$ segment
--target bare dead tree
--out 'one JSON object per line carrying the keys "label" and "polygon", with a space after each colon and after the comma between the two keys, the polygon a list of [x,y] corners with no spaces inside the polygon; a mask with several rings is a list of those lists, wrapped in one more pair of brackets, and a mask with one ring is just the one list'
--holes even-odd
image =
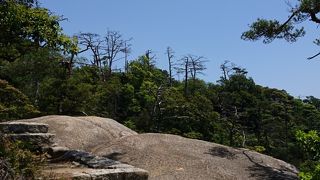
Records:
{"label": "bare dead tree", "polygon": [[[128,42],[132,39],[126,40],[124,40],[122,36],[118,31],[114,31],[108,30],[106,35],[105,38],[105,48],[104,46],[105,53],[104,60],[106,60],[106,62],[108,70],[108,76],[110,76],[112,72],[112,67],[113,63],[122,58],[116,59],[119,53],[124,51],[127,47],[130,47],[130,45]],[[125,51],[125,52],[129,53],[129,51]]]}
{"label": "bare dead tree", "polygon": [[99,52],[102,51],[102,46],[103,40],[101,40],[99,35],[98,34],[90,33],[81,33],[78,35],[79,45],[83,47],[83,50],[81,51],[85,51],[90,50],[92,54],[93,58],[93,61],[91,61],[92,64],[100,68],[101,68],[101,64],[102,56],[104,53]]}
{"label": "bare dead tree", "polygon": [[104,74],[102,60],[103,62],[105,53],[103,47],[105,41],[100,38],[100,35],[92,33],[81,33],[78,35],[79,45],[83,47],[83,50],[81,51],[88,51],[88,49],[91,53],[93,58],[93,61],[91,61],[91,64],[95,66],[99,69],[102,79],[104,79],[105,75]]}
{"label": "bare dead tree", "polygon": [[224,60],[224,63],[220,65],[220,69],[221,69],[223,74],[222,78],[223,80],[227,80],[229,77],[229,73],[231,70],[230,64],[229,66],[230,61],[226,60],[225,62]]}
{"label": "bare dead tree", "polygon": [[203,72],[206,68],[204,64],[206,61],[203,56],[200,56],[188,55],[189,63],[189,69],[192,80],[193,86],[191,88],[191,92],[194,93],[196,83],[196,79],[198,74],[203,74]]}
{"label": "bare dead tree", "polygon": [[174,57],[174,52],[171,47],[167,47],[166,54],[168,59],[169,69],[169,84],[171,88],[172,85],[172,68],[173,66],[172,61]]}
{"label": "bare dead tree", "polygon": [[131,52],[131,44],[128,44],[126,41],[124,47],[121,51],[121,52],[125,54],[125,58],[124,56],[125,60],[125,73],[128,73],[129,64],[128,60],[128,56]]}
{"label": "bare dead tree", "polygon": [[222,71],[223,76],[221,77],[223,81],[224,80],[228,80],[230,75],[229,75],[230,73],[238,75],[246,75],[248,73],[245,68],[243,68],[235,64],[230,62],[231,61],[224,61],[224,63],[220,65],[220,68]]}
{"label": "bare dead tree", "polygon": [[206,68],[204,64],[206,61],[203,56],[200,56],[188,55],[190,66],[190,72],[191,76],[194,81],[196,80],[197,74],[202,74],[202,70],[203,72]]}
{"label": "bare dead tree", "polygon": [[180,66],[176,67],[175,68],[177,72],[177,73],[184,74],[184,94],[186,98],[188,94],[188,85],[189,73],[190,67],[189,69],[190,64],[189,61],[189,57],[187,56],[182,57],[179,61],[180,61]]}
{"label": "bare dead tree", "polygon": [[207,61],[203,56],[185,55],[184,57],[179,60],[180,61],[180,65],[177,67],[174,68],[177,70],[177,73],[184,74],[184,81],[185,79],[184,86],[185,96],[187,96],[189,91],[188,87],[189,75],[190,74],[193,81],[195,84],[196,79],[198,74],[203,74],[203,72],[202,71],[206,69],[205,65],[203,64]]}
{"label": "bare dead tree", "polygon": [[[108,30],[105,37],[102,40],[98,34],[90,33],[80,33],[78,36],[79,41],[79,45],[83,48],[83,52],[88,50],[92,53],[93,59],[92,64],[99,68],[103,79],[105,80],[106,76],[104,69],[107,66],[107,73],[108,78],[111,75],[114,62],[121,59],[125,58],[125,66],[128,66],[128,56],[131,51],[131,44],[127,43],[132,39],[124,40],[119,32],[113,31]],[[124,53],[124,57],[118,58],[119,53]],[[127,67],[124,68],[127,69]]]}

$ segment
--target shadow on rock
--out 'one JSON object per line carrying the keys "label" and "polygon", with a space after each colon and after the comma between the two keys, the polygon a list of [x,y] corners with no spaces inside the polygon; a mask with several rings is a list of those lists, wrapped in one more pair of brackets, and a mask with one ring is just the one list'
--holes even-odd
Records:
{"label": "shadow on rock", "polygon": [[243,151],[243,153],[249,160],[249,161],[253,163],[253,165],[248,167],[249,172],[250,170],[251,177],[254,177],[258,179],[271,180],[297,180],[298,178],[295,172],[288,168],[283,166],[280,166],[280,168],[274,168],[267,166],[263,165],[256,161],[245,152],[247,151]]}
{"label": "shadow on rock", "polygon": [[120,160],[122,155],[126,154],[127,153],[114,152],[113,153],[107,154],[102,157],[105,157],[113,160],[117,160],[116,161]]}
{"label": "shadow on rock", "polygon": [[204,154],[209,154],[213,156],[217,156],[223,158],[231,159],[235,159],[236,157],[235,158],[235,153],[232,152],[227,149],[228,148],[222,147],[213,147],[208,150],[210,151]]}

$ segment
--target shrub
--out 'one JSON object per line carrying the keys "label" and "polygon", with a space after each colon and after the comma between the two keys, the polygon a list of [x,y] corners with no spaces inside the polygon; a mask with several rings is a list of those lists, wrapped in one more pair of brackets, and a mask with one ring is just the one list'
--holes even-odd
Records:
{"label": "shrub", "polygon": [[34,179],[39,172],[40,166],[45,159],[43,155],[40,154],[38,155],[32,152],[27,148],[28,144],[19,141],[13,142],[9,140],[0,134],[0,171],[0,179],[4,180],[9,179]]}

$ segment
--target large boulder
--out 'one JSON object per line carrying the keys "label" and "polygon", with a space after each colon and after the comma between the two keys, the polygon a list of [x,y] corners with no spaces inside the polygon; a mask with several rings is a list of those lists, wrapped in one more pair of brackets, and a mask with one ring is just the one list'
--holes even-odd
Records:
{"label": "large boulder", "polygon": [[93,153],[101,156],[105,156],[118,161],[124,162],[139,168],[146,169],[149,173],[149,178],[158,180],[177,179],[227,179],[238,179],[242,180],[259,179],[268,179],[272,180],[277,179],[297,179],[297,169],[293,166],[283,161],[246,149],[238,149],[199,140],[184,138],[176,135],[160,134],[140,134],[123,138],[116,141],[112,145],[105,146],[102,144],[96,146]]}
{"label": "large boulder", "polygon": [[24,121],[36,122],[48,124],[50,133],[56,134],[55,140],[59,145],[67,147],[71,149],[82,149],[101,157],[105,157],[135,166],[149,171],[149,179],[161,180],[198,179],[231,179],[244,179],[248,180],[253,179],[297,179],[297,169],[293,166],[283,161],[246,149],[238,149],[204,141],[185,138],[176,135],[160,134],[139,134],[110,119],[94,117],[48,116]]}
{"label": "large boulder", "polygon": [[51,116],[47,116],[25,120],[18,121],[20,122],[26,122],[43,123],[49,125],[49,132],[56,135],[54,139],[55,143],[61,146],[67,147],[71,149],[78,149],[88,151],[90,151],[100,144],[108,144],[108,143],[126,136],[132,135],[136,135],[137,133],[111,119],[105,118],[96,117],[88,116],[84,117],[80,117],[60,116],[55,115]]}

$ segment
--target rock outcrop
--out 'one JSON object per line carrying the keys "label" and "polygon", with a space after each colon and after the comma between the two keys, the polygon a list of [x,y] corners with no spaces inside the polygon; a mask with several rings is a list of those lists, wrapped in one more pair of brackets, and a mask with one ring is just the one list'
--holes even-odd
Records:
{"label": "rock outcrop", "polygon": [[41,150],[46,149],[53,145],[54,144],[53,137],[54,139],[54,134],[48,133],[48,125],[40,123],[36,123],[16,122],[3,122],[5,123],[0,123],[0,132],[2,132],[8,138],[15,141],[21,141],[29,143],[36,150]]}
{"label": "rock outcrop", "polygon": [[128,136],[120,139],[107,146],[100,144],[95,148],[93,153],[100,156],[105,156],[118,161],[125,162],[132,165],[149,171],[150,179],[158,180],[177,179],[181,180],[188,179],[203,179],[232,180],[236,179],[241,180],[280,180],[284,179],[292,180],[297,179],[297,169],[293,166],[285,162],[266,155],[261,154],[251,150],[239,148],[239,149],[199,140],[185,138],[180,136],[165,134],[159,134],[150,133]]}
{"label": "rock outcrop", "polygon": [[[59,178],[64,177],[80,180],[78,179],[85,180],[105,179],[112,180],[148,180],[148,172],[142,169],[137,168],[130,165],[124,164],[118,161],[116,161],[103,157],[97,156],[87,152],[78,150],[69,150],[68,148],[60,147],[51,147],[48,152],[51,156],[50,160],[50,164],[46,166],[42,173],[44,177],[54,174],[54,176]],[[72,162],[72,166],[65,162]]]}
{"label": "rock outcrop", "polygon": [[[28,120],[23,120],[23,122],[31,122],[44,123],[49,125],[49,132],[56,135],[54,139],[60,145],[73,149],[89,152],[92,156],[97,157],[94,161],[99,161],[99,158],[104,157],[120,162],[132,165],[135,167],[147,170],[149,173],[149,179],[160,180],[210,179],[235,180],[233,179],[258,180],[265,179],[270,180],[277,179],[298,179],[297,175],[298,171],[295,167],[283,161],[246,149],[229,147],[214,143],[180,137],[180,136],[164,134],[139,134],[121,125],[110,119],[94,117],[47,116]],[[57,167],[55,172],[69,173],[62,167]],[[52,150],[63,154],[64,148],[59,148]],[[82,174],[79,169],[78,173]]]}
{"label": "rock outcrop", "polygon": [[45,152],[49,155],[48,163],[43,167],[42,176],[38,179],[59,179],[63,178],[84,180],[101,179],[116,180],[120,179],[125,180],[148,180],[148,172],[142,169],[136,168],[130,165],[124,164],[118,161],[112,160],[105,157],[97,156],[85,151],[77,150],[73,150],[66,147],[62,147],[53,141],[55,135],[48,133],[48,124],[27,122],[19,121],[21,122],[8,122],[0,123],[0,132],[13,141],[22,141],[30,144],[33,150]]}
{"label": "rock outcrop", "polygon": [[49,133],[55,134],[54,142],[62,146],[67,147],[71,149],[78,149],[88,151],[92,150],[97,144],[105,144],[126,136],[134,135],[138,134],[136,132],[122,125],[111,119],[105,118],[87,116],[85,117],[81,117],[59,116],[53,115],[51,116],[47,116],[31,119],[19,121],[20,122],[42,123],[49,125]]}

